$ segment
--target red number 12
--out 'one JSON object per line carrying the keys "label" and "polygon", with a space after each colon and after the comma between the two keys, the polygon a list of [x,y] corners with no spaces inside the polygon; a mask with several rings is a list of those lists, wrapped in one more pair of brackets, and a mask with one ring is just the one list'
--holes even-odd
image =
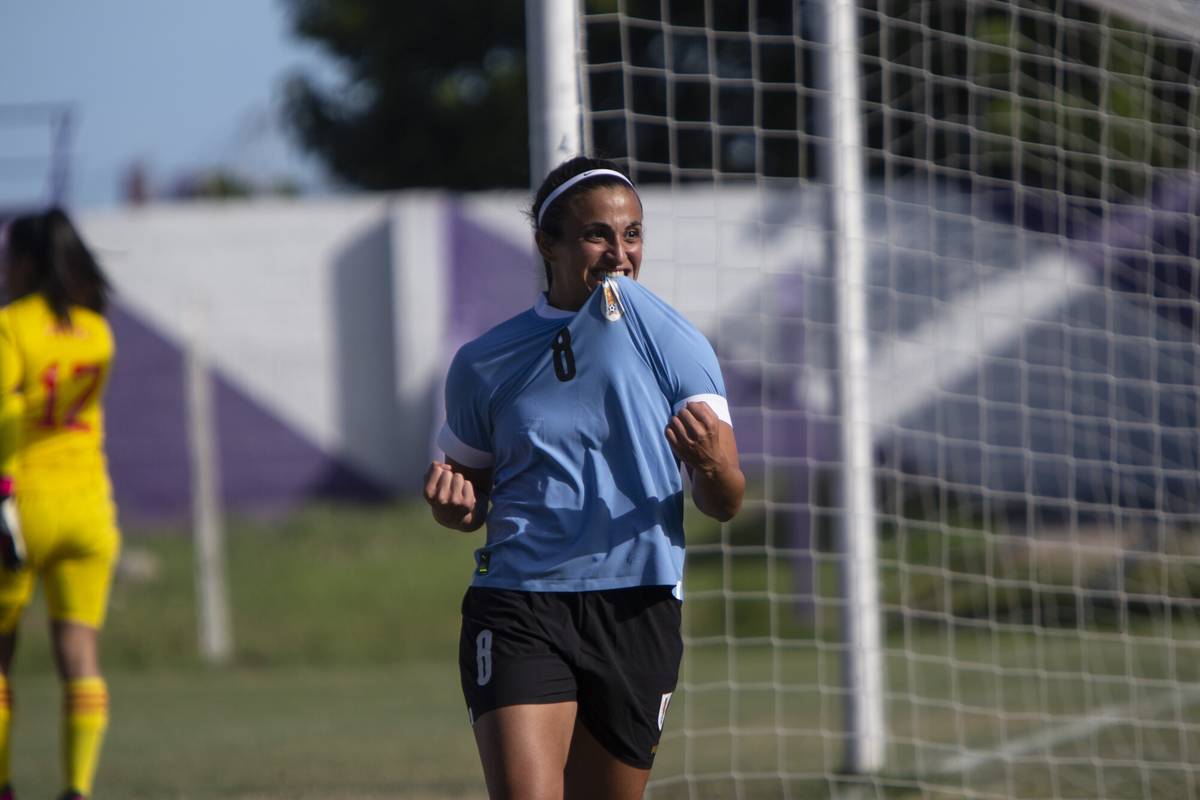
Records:
{"label": "red number 12", "polygon": [[78,420],[78,415],[97,390],[102,372],[101,364],[76,364],[69,378],[72,384],[82,384],[82,389],[66,409],[61,422],[56,421],[55,414],[56,402],[60,386],[59,377],[59,364],[53,361],[42,373],[41,382],[46,391],[46,402],[40,425],[44,427],[56,427],[60,425],[68,429],[85,431],[90,428],[87,424]]}

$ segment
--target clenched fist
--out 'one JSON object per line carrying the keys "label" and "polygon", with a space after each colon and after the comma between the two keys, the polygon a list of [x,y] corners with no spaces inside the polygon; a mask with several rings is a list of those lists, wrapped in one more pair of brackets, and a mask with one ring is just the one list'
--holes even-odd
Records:
{"label": "clenched fist", "polygon": [[459,530],[468,531],[477,529],[482,521],[476,513],[477,499],[473,483],[461,472],[456,472],[449,464],[442,462],[432,462],[426,474],[423,495],[431,507],[434,519],[441,525]]}
{"label": "clenched fist", "polygon": [[692,481],[693,498],[698,510],[722,522],[732,518],[740,508],[745,488],[745,478],[739,467],[737,447],[732,428],[720,420],[716,413],[706,402],[690,402],[671,417],[664,432],[671,449],[679,460],[688,466]]}
{"label": "clenched fist", "polygon": [[671,418],[665,430],[665,435],[676,457],[696,471],[711,475],[716,474],[726,467],[728,459],[722,440],[722,423],[710,406],[702,402],[690,402]]}

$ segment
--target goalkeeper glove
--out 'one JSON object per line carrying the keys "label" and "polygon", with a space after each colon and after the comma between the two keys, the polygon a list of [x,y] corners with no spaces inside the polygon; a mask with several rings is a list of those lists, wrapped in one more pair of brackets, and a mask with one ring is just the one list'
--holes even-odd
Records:
{"label": "goalkeeper glove", "polygon": [[7,570],[14,571],[21,569],[25,563],[26,553],[15,502],[12,492],[12,479],[0,477],[0,561]]}

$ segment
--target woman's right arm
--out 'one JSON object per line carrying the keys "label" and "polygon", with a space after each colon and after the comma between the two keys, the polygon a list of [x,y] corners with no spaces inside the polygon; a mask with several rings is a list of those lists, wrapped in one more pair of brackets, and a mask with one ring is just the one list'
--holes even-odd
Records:
{"label": "woman's right arm", "polygon": [[492,483],[492,470],[466,467],[447,457],[446,462],[433,462],[427,472],[423,494],[430,506],[435,521],[448,528],[465,532],[475,531],[483,525],[486,519]]}

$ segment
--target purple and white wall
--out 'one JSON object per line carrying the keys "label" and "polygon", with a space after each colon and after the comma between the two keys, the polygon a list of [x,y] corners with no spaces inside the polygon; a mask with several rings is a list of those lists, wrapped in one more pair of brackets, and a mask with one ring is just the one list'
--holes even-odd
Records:
{"label": "purple and white wall", "polygon": [[[441,416],[443,371],[458,345],[529,306],[541,282],[521,192],[462,195],[418,192],[316,201],[280,201],[162,206],[85,215],[81,227],[116,285],[114,323],[118,352],[107,405],[108,450],[119,504],[125,517],[185,517],[191,507],[184,363],[188,347],[198,344],[209,361],[214,382],[217,449],[225,504],[235,510],[269,510],[316,498],[384,498],[418,490]],[[652,189],[645,194],[649,234],[642,280],[710,334],[722,355],[758,360],[764,309],[758,290],[767,274],[819,265],[820,235],[791,228],[787,243],[764,239],[753,192],[684,194]],[[762,448],[754,424],[742,435],[744,452]],[[758,414],[762,398],[756,393],[737,414]],[[720,338],[723,324],[737,337]]]}
{"label": "purple and white wall", "polygon": [[[115,281],[118,355],[108,402],[108,446],[119,504],[125,516],[184,517],[191,503],[183,356],[194,342],[207,354],[216,386],[216,435],[225,504],[235,510],[267,510],[317,498],[386,498],[417,491],[441,420],[444,368],[459,345],[529,305],[543,282],[520,192],[466,195],[415,192],[331,200],[178,205],[87,215],[82,228]],[[1194,375],[1194,334],[1182,319],[1159,319],[1089,264],[1095,250],[1112,255],[1106,239],[1066,242],[985,217],[971,195],[900,186],[868,196],[868,322],[871,338],[872,421],[880,464],[974,487],[1060,503],[1106,501],[1104,473],[1131,470],[1131,503],[1149,487],[1186,505],[1200,497],[1197,474],[1195,381],[1148,381],[1136,368],[1152,349],[1160,371]],[[761,188],[651,187],[643,192],[647,224],[642,281],[691,319],[712,341],[722,361],[744,464],[753,475],[771,467],[774,485],[791,487],[779,500],[807,518],[815,474],[836,460],[834,270],[829,266],[824,196],[819,186],[774,193]],[[1139,408],[1158,406],[1153,442],[1115,449],[1085,429],[1036,436],[1038,447],[1015,454],[1000,436],[1015,426],[983,424],[1021,394],[1025,371],[1038,371],[1038,390],[1087,401],[1106,420],[1129,420],[1129,437],[1140,436]],[[1101,475],[1084,481],[1064,479],[1064,463],[1078,474],[1082,457]],[[1086,426],[1088,418],[1059,410],[1045,424]],[[1036,405],[1012,409],[1031,427],[1045,417]],[[1105,365],[1106,380],[1087,382],[1097,363]],[[1115,380],[1126,389],[1113,396],[1104,388]]]}

